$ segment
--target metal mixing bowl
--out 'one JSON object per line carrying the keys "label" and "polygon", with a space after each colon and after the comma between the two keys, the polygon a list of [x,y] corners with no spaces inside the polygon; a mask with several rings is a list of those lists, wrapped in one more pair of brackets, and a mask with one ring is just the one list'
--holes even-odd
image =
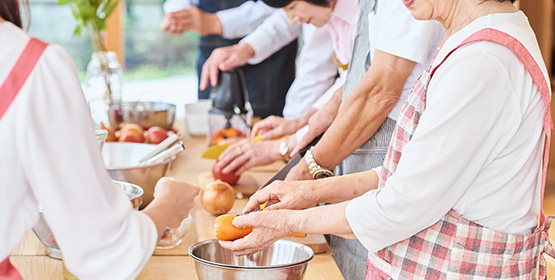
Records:
{"label": "metal mixing bowl", "polygon": [[135,143],[106,142],[102,153],[105,165],[109,173],[113,180],[128,182],[134,184],[139,185],[144,190],[142,209],[151,202],[153,198],[154,188],[158,180],[165,175],[171,161],[177,158],[174,156],[166,160],[159,163],[149,164],[139,166],[139,160],[150,152],[155,149],[156,145]]}
{"label": "metal mixing bowl", "polygon": [[171,130],[175,118],[176,108],[175,104],[159,102],[117,102],[108,104],[108,119],[111,126],[117,128],[123,122],[140,124],[143,128],[147,129],[153,126],[159,126],[167,130]]}
{"label": "metal mixing bowl", "polygon": [[221,247],[216,239],[212,239],[199,242],[193,245],[189,249],[189,254],[195,261],[195,267],[199,280],[223,279],[228,280],[257,280],[261,279],[278,280],[299,280],[303,279],[308,263],[314,256],[314,252],[307,246],[291,241],[279,240],[262,251],[250,255],[242,256],[236,256],[230,251]]}
{"label": "metal mixing bowl", "polygon": [[[33,232],[46,247],[45,251],[48,256],[58,259],[62,259],[62,253],[57,244],[54,236],[51,230],[44,217],[43,210],[39,205],[39,220],[33,228]],[[143,200],[143,190],[138,186],[130,183],[115,181],[111,181],[116,185],[120,187],[127,195],[134,209],[138,210]]]}

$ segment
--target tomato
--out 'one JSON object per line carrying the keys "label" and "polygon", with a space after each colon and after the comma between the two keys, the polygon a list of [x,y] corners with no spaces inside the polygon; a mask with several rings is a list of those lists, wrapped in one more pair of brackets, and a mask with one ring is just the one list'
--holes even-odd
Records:
{"label": "tomato", "polygon": [[218,161],[215,161],[217,162],[213,165],[212,172],[214,179],[218,179],[222,181],[226,182],[232,185],[236,183],[239,179],[241,175],[234,175],[236,174],[232,172],[225,174],[221,172],[223,171],[219,168]]}

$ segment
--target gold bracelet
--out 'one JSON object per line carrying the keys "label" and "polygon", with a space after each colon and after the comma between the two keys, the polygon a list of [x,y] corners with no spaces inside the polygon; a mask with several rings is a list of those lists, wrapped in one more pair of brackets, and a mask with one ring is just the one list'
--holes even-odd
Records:
{"label": "gold bracelet", "polygon": [[307,163],[309,170],[312,176],[315,180],[334,176],[333,172],[327,169],[321,167],[315,160],[312,153],[314,146],[310,147],[312,148],[309,148],[304,158],[305,158],[305,162]]}

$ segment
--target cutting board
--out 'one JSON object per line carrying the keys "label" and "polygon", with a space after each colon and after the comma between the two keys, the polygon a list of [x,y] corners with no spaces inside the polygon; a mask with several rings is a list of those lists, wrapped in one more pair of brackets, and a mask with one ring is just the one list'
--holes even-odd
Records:
{"label": "cutting board", "polygon": [[[216,217],[210,214],[203,209],[199,209],[195,212],[195,216],[197,235],[198,241],[216,238],[214,230],[214,222]],[[300,243],[305,245],[309,247],[313,250],[315,254],[325,253],[326,252],[331,251],[323,235],[321,234],[308,234],[307,237],[302,238],[290,237],[286,237],[282,239],[293,241]],[[243,209],[247,202],[247,199],[237,199],[232,209],[227,213],[234,214],[241,213]]]}

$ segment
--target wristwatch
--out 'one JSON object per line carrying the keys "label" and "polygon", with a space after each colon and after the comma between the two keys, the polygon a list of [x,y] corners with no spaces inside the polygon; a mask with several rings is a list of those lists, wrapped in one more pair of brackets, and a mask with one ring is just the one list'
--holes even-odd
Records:
{"label": "wristwatch", "polygon": [[288,141],[288,137],[286,136],[282,138],[279,148],[279,152],[286,163],[290,161],[291,159],[290,155],[289,157],[290,150],[289,152]]}
{"label": "wristwatch", "polygon": [[309,148],[304,157],[307,164],[310,172],[314,180],[316,180],[320,179],[334,176],[333,172],[320,166],[320,165],[316,163],[312,154],[312,151],[314,147],[313,145],[311,148]]}

